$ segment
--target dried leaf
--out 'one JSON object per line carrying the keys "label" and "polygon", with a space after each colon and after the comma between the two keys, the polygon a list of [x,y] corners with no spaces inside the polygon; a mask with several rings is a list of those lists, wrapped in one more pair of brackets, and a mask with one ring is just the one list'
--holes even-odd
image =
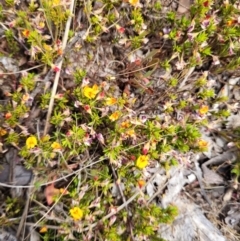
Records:
{"label": "dried leaf", "polygon": [[45,189],[44,194],[46,198],[47,204],[50,205],[54,202],[54,197],[55,197],[60,194],[60,190],[55,188],[54,185],[55,184],[52,184],[48,185]]}
{"label": "dried leaf", "polygon": [[[68,194],[68,191],[67,190],[62,188],[58,189],[54,187],[54,183],[53,183],[49,185],[45,188],[44,193],[44,194],[46,198],[47,204],[50,205],[55,202],[55,197],[61,194]],[[54,177],[54,181],[56,178],[57,177]]]}

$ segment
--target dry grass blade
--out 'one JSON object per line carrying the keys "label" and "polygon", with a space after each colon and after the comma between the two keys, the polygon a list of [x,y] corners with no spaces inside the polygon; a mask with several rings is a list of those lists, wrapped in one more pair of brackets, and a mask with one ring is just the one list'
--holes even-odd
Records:
{"label": "dry grass blade", "polygon": [[[63,59],[62,58],[60,62],[59,62],[57,67],[59,68],[55,76],[54,82],[51,94],[51,99],[50,99],[48,111],[45,125],[44,132],[44,137],[48,132],[49,124],[53,108],[55,95],[56,95],[59,79],[61,73],[61,69],[63,61]],[[70,8],[69,11],[70,13],[67,21],[65,30],[63,38],[63,52],[65,49],[67,44],[68,36],[71,24],[72,19],[72,15],[74,7],[75,1],[73,0],[71,0]]]}

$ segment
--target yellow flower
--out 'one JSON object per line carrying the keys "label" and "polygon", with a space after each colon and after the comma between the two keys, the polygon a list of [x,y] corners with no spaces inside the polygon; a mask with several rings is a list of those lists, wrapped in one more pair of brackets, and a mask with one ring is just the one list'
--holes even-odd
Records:
{"label": "yellow flower", "polygon": [[206,150],[208,146],[208,142],[204,140],[199,140],[198,143],[199,148],[205,150]]}
{"label": "yellow flower", "polygon": [[64,195],[68,194],[70,193],[66,190],[68,189],[61,188],[59,189],[60,193]]}
{"label": "yellow flower", "polygon": [[27,149],[29,149],[34,148],[37,144],[37,140],[35,136],[32,136],[28,137],[26,141],[26,145]]}
{"label": "yellow flower", "polygon": [[119,120],[120,114],[117,110],[116,112],[112,113],[109,117],[110,120],[112,121],[116,121],[118,118]]}
{"label": "yellow flower", "polygon": [[27,93],[23,95],[22,99],[22,103],[26,103],[29,99],[30,97],[28,93]]}
{"label": "yellow flower", "polygon": [[93,85],[93,87],[86,86],[83,88],[83,92],[84,96],[90,99],[94,99],[99,91],[100,91],[98,86],[96,85],[97,84]]}
{"label": "yellow flower", "polygon": [[137,160],[136,162],[136,166],[140,169],[141,169],[145,168],[148,164],[149,163],[148,160],[149,159],[148,156],[144,155],[140,155]]}
{"label": "yellow flower", "polygon": [[52,152],[50,155],[50,158],[53,159],[56,157],[56,153]]}
{"label": "yellow flower", "polygon": [[138,184],[139,188],[141,188],[145,185],[145,181],[141,179],[139,181],[138,179]]}
{"label": "yellow flower", "polygon": [[238,23],[238,21],[233,19],[227,21],[227,26],[232,26],[237,23]]}
{"label": "yellow flower", "polygon": [[46,142],[50,140],[50,136],[48,134],[46,135],[41,137],[41,141],[44,142]]}
{"label": "yellow flower", "polygon": [[45,27],[45,23],[42,21],[38,23],[38,27],[41,29]]}
{"label": "yellow flower", "polygon": [[51,146],[53,149],[61,149],[61,145],[57,142],[53,142]]}
{"label": "yellow flower", "polygon": [[60,4],[60,0],[53,0],[52,2],[53,6],[61,5]]}
{"label": "yellow flower", "polygon": [[7,131],[4,129],[0,127],[0,136],[3,136],[7,134]]}
{"label": "yellow flower", "polygon": [[52,47],[49,45],[44,43],[43,46],[44,50],[48,51],[52,51]]}
{"label": "yellow flower", "polygon": [[78,220],[82,219],[83,215],[83,211],[78,207],[75,207],[70,209],[70,213],[72,217],[74,220]]}
{"label": "yellow flower", "polygon": [[135,130],[133,129],[128,130],[126,131],[126,135],[130,137],[136,137]]}
{"label": "yellow flower", "polygon": [[106,98],[106,105],[110,105],[109,106],[113,105],[117,103],[117,99],[115,98]]}
{"label": "yellow flower", "polygon": [[121,123],[121,127],[124,128],[129,128],[130,126],[130,125],[129,121],[125,121]]}
{"label": "yellow flower", "polygon": [[43,226],[40,230],[39,232],[42,233],[46,233],[48,230],[49,229],[45,226]]}
{"label": "yellow flower", "polygon": [[30,31],[26,29],[22,31],[23,36],[26,38],[28,38],[30,33]]}
{"label": "yellow flower", "polygon": [[137,6],[139,4],[139,0],[129,0],[129,3],[133,6]]}
{"label": "yellow flower", "polygon": [[202,115],[206,114],[209,110],[209,107],[205,105],[202,105],[200,109],[199,108],[199,113]]}

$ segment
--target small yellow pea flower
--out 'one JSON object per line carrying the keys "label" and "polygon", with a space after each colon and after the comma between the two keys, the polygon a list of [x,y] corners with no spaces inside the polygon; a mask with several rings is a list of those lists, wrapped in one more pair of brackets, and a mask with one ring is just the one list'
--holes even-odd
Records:
{"label": "small yellow pea flower", "polygon": [[209,110],[209,107],[206,105],[202,105],[200,109],[199,108],[199,113],[202,115],[206,114]]}
{"label": "small yellow pea flower", "polygon": [[139,4],[139,0],[129,0],[129,3],[133,6],[137,6]]}
{"label": "small yellow pea flower", "polygon": [[93,85],[93,87],[86,86],[83,88],[83,92],[84,96],[90,99],[94,99],[99,92],[100,91],[98,86],[96,85],[97,84]]}
{"label": "small yellow pea flower", "polygon": [[60,144],[57,142],[53,142],[51,146],[52,148],[56,150],[57,149],[61,149],[62,148]]}
{"label": "small yellow pea flower", "polygon": [[140,179],[139,181],[138,179],[138,184],[139,188],[142,188],[145,184],[146,182],[144,180]]}
{"label": "small yellow pea flower", "polygon": [[0,136],[3,136],[7,134],[7,131],[4,129],[0,127]]}
{"label": "small yellow pea flower", "polygon": [[50,155],[50,158],[53,159],[56,157],[56,153],[52,152]]}
{"label": "small yellow pea flower", "polygon": [[207,149],[208,145],[208,142],[204,140],[199,140],[198,142],[198,146],[202,149]]}
{"label": "small yellow pea flower", "polygon": [[137,160],[136,162],[136,166],[140,169],[142,169],[146,167],[149,163],[149,157],[145,155],[140,155]]}
{"label": "small yellow pea flower", "polygon": [[117,103],[117,99],[112,97],[113,98],[108,97],[110,98],[106,98],[106,105],[110,106],[116,104]]}
{"label": "small yellow pea flower", "polygon": [[45,27],[45,24],[42,20],[41,22],[39,22],[38,26],[41,30],[42,29]]}
{"label": "small yellow pea flower", "polygon": [[44,142],[46,142],[50,140],[50,136],[48,134],[46,135],[41,137],[41,141]]}
{"label": "small yellow pea flower", "polygon": [[126,135],[130,137],[136,137],[136,134],[134,129],[131,129],[126,131]]}
{"label": "small yellow pea flower", "polygon": [[83,211],[78,207],[74,207],[70,209],[70,213],[72,217],[75,221],[82,219],[83,215]]}
{"label": "small yellow pea flower", "polygon": [[28,38],[30,33],[30,31],[26,29],[22,31],[23,36],[26,38]]}
{"label": "small yellow pea flower", "polygon": [[39,232],[42,233],[46,233],[48,230],[49,229],[45,226],[43,226],[40,230]]}
{"label": "small yellow pea flower", "polygon": [[117,111],[113,113],[109,116],[110,121],[111,120],[112,121],[117,121],[115,120],[119,119],[120,115],[119,111]]}
{"label": "small yellow pea flower", "polygon": [[49,45],[44,43],[43,46],[44,50],[48,51],[52,51],[52,47]]}
{"label": "small yellow pea flower", "polygon": [[28,93],[27,93],[23,95],[22,98],[22,103],[26,103],[29,99],[30,97]]}
{"label": "small yellow pea flower", "polygon": [[124,128],[129,128],[130,126],[130,125],[129,121],[125,121],[121,123],[121,127]]}
{"label": "small yellow pea flower", "polygon": [[232,26],[236,24],[237,22],[238,24],[238,21],[233,19],[227,21],[227,26]]}
{"label": "small yellow pea flower", "polygon": [[35,147],[37,144],[37,138],[35,136],[32,136],[28,137],[26,141],[26,145],[27,149],[31,149]]}
{"label": "small yellow pea flower", "polygon": [[53,6],[61,5],[60,4],[60,0],[53,0],[52,2]]}

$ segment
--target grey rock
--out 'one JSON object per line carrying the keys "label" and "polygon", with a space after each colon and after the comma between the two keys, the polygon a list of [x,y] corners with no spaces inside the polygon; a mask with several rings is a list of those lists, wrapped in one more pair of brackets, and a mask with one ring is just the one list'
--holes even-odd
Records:
{"label": "grey rock", "polygon": [[[29,184],[30,181],[32,177],[32,171],[30,170],[28,170],[24,167],[20,165],[17,165],[13,168],[15,168],[14,183],[11,183],[12,185],[21,186]],[[0,165],[0,182],[3,183],[8,183],[10,170],[10,165],[8,164],[4,164]]]}

